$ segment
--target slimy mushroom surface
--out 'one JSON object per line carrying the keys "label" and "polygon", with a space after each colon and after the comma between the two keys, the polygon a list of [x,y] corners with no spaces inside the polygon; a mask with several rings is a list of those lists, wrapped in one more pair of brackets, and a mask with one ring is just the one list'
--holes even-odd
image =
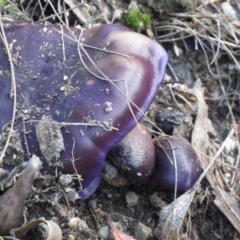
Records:
{"label": "slimy mushroom surface", "polygon": [[[202,172],[201,166],[197,156],[194,150],[191,145],[185,138],[173,136],[174,137],[164,137],[166,138],[159,137],[154,140],[155,146],[156,162],[153,175],[158,185],[174,193],[175,187],[175,179],[177,179],[177,192],[182,193],[190,189],[195,183]],[[177,174],[177,178],[175,177]]]}
{"label": "slimy mushroom surface", "polygon": [[153,141],[147,129],[143,124],[140,123],[131,131],[111,150],[109,154],[113,162],[118,168],[129,184],[137,184],[146,183],[152,174],[155,163],[155,154]]}
{"label": "slimy mushroom surface", "polygon": [[[140,120],[152,101],[163,78],[168,58],[166,52],[157,42],[120,25],[103,25],[82,31],[75,28],[68,28],[58,25],[45,25],[28,22],[3,22],[4,30],[10,48],[16,82],[16,98],[17,102],[14,129],[20,136],[22,147],[26,154],[26,159],[33,154],[37,155],[43,162],[43,173],[56,174],[79,174],[82,178],[81,186],[76,186],[83,200],[94,192],[99,183],[99,176],[104,164],[107,153],[136,125],[136,121]],[[13,105],[13,97],[9,94],[11,90],[11,74],[8,57],[5,50],[4,44],[0,41],[0,127],[3,136],[7,136],[6,130],[10,125],[12,119]]]}

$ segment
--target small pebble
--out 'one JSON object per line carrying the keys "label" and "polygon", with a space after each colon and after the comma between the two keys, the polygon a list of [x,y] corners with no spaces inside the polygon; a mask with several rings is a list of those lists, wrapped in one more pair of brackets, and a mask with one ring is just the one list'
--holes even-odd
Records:
{"label": "small pebble", "polygon": [[81,220],[80,218],[74,217],[75,218],[71,218],[68,223],[68,227],[71,229],[75,229],[77,227]]}
{"label": "small pebble", "polygon": [[70,234],[69,236],[68,234],[68,239],[66,240],[75,240],[75,236]]}
{"label": "small pebble", "polygon": [[125,196],[126,201],[128,205],[128,206],[133,207],[131,206],[136,206],[138,204],[139,200],[139,198],[137,194],[131,191],[128,191]]}
{"label": "small pebble", "polygon": [[110,193],[108,193],[107,196],[108,198],[112,198],[112,194]]}
{"label": "small pebble", "polygon": [[95,199],[90,200],[88,203],[89,207],[93,210],[94,210],[94,211],[98,209],[97,202],[98,201],[96,197]]}
{"label": "small pebble", "polygon": [[2,168],[0,168],[0,179],[6,175],[7,173],[7,171]]}
{"label": "small pebble", "polygon": [[158,193],[155,192],[155,193],[150,196],[150,202],[153,207],[162,209],[164,207],[167,205],[166,202],[165,203],[159,195],[158,197]]}
{"label": "small pebble", "polygon": [[226,178],[230,179],[232,177],[231,173],[228,172],[224,174]]}
{"label": "small pebble", "polygon": [[234,140],[230,138],[227,143],[224,149],[226,154],[228,154],[226,155],[230,154],[230,152],[234,151],[236,149],[236,145]]}
{"label": "small pebble", "polygon": [[79,196],[75,189],[71,188],[70,189],[69,187],[65,189],[65,195],[68,201],[72,203],[75,203],[76,200],[79,199]]}
{"label": "small pebble", "polygon": [[112,105],[112,103],[110,102],[105,102],[104,105],[104,111],[107,113],[112,111],[113,110]]}
{"label": "small pebble", "polygon": [[[114,239],[111,228],[109,226],[105,226],[101,228],[98,232],[98,233],[102,239],[107,240],[114,240]],[[123,231],[122,226],[117,222],[113,222],[113,223],[115,226],[116,227],[121,231]]]}
{"label": "small pebble", "polygon": [[147,240],[149,236],[152,232],[152,229],[149,227],[148,227],[145,225],[139,222],[135,227],[134,230],[134,234],[136,239],[139,240]]}

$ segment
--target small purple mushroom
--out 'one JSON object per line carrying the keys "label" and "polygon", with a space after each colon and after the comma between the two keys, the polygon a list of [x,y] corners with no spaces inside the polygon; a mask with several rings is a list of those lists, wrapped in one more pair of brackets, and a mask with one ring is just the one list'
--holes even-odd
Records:
{"label": "small purple mushroom", "polygon": [[[25,153],[36,154],[43,162],[43,172],[53,174],[57,173],[70,174],[76,173],[82,176],[82,190],[78,189],[80,196],[84,199],[93,193],[98,185],[101,171],[104,165],[106,155],[136,124],[143,116],[163,79],[168,58],[166,52],[157,42],[120,25],[103,25],[82,31],[75,28],[68,28],[57,25],[45,25],[27,22],[3,22],[4,30],[11,52],[14,65],[17,90],[17,105],[14,129],[19,133]],[[9,63],[3,43],[0,41],[0,128],[3,132],[12,120],[13,100],[9,94],[11,87],[11,77]]]}
{"label": "small purple mushroom", "polygon": [[159,137],[154,140],[155,144],[156,163],[154,170],[154,177],[157,181],[158,185],[174,193],[175,187],[175,174],[177,174],[177,192],[182,193],[190,189],[194,184],[196,182],[202,171],[201,165],[195,152],[191,145],[185,138],[173,136],[174,137],[167,137],[165,138]]}
{"label": "small purple mushroom", "polygon": [[150,134],[147,129],[143,124],[140,123],[131,131],[111,150],[109,154],[111,158],[114,163],[118,168],[128,183],[133,184],[139,184],[146,183],[152,174],[155,163],[155,157],[154,144]]}

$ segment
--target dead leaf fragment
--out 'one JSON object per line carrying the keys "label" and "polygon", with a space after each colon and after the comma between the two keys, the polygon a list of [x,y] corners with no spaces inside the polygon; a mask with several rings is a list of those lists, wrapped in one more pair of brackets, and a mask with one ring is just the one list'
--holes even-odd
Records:
{"label": "dead leaf fragment", "polygon": [[[200,161],[203,168],[207,170],[213,162],[212,160],[216,159],[220,153],[224,148],[228,140],[234,132],[232,129],[227,137],[221,147],[218,151],[210,144],[209,137],[207,133],[209,132],[215,135],[215,132],[209,119],[208,118],[208,108],[205,102],[204,97],[204,90],[201,85],[201,81],[197,80],[195,87],[190,91],[198,98],[198,111],[196,120],[192,135],[192,143],[197,152]],[[214,171],[207,171],[206,177],[211,186],[214,191],[216,198],[214,202],[217,206],[229,220],[231,222],[238,232],[240,232],[240,211],[238,205],[238,201],[232,192],[225,192],[222,188],[220,184],[216,181],[217,177],[221,175],[218,168],[214,168]],[[216,156],[209,162],[208,157],[209,153]]]}
{"label": "dead leaf fragment", "polygon": [[[62,232],[60,228],[57,223],[53,222],[52,220],[48,220],[42,219],[41,218],[29,222],[27,223],[15,230],[14,235],[19,238],[25,235],[31,230],[36,227],[40,225],[44,228],[47,233],[47,237],[46,240],[61,240],[62,238]],[[4,237],[4,239],[9,239],[8,237]]]}
{"label": "dead leaf fragment", "polygon": [[0,197],[0,210],[1,208],[0,215],[0,234],[7,234],[10,230],[19,226],[23,221],[23,214],[25,206],[25,201],[27,197],[30,192],[36,172],[39,170],[42,165],[42,163],[39,158],[34,155],[29,161],[25,170],[23,174],[19,178],[12,188],[11,188]]}
{"label": "dead leaf fragment", "polygon": [[[236,201],[236,199],[234,195],[231,192],[229,193],[223,190],[220,190],[219,188],[222,198],[220,198],[218,194],[217,198],[213,201],[216,205],[225,215],[230,221],[235,228],[239,231],[240,223],[240,210]],[[224,198],[224,202],[223,200]]]}
{"label": "dead leaf fragment", "polygon": [[189,208],[196,191],[198,184],[195,184],[191,189],[182,195],[170,204],[165,207],[160,211],[159,218],[159,223],[155,231],[156,236],[159,240],[170,239],[178,239],[179,235],[179,231],[185,216]]}

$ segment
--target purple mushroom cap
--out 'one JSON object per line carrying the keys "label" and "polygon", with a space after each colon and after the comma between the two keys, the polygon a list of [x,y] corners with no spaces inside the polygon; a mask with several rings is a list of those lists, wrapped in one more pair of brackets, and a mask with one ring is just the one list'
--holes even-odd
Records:
{"label": "purple mushroom cap", "polygon": [[[163,138],[159,137],[154,140],[155,144],[156,163],[154,170],[154,177],[159,186],[160,186],[174,193],[175,187],[175,175],[177,172],[177,192],[182,193],[188,190],[192,187],[199,177],[202,172],[201,165],[195,152],[190,143],[186,139],[182,137],[175,137],[171,137]],[[176,165],[174,160],[174,159],[176,160]]]}
{"label": "purple mushroom cap", "polygon": [[[54,25],[45,25],[27,22],[4,22],[4,30],[11,52],[14,65],[17,90],[17,108],[14,128],[20,135],[22,146],[26,153],[34,154],[40,157],[44,163],[42,172],[52,174],[58,173],[69,174],[78,173],[84,179],[81,183],[83,191],[78,191],[83,200],[94,192],[100,181],[100,173],[104,165],[106,155],[136,124],[143,116],[163,79],[168,58],[166,52],[157,42],[120,25],[102,25],[82,31],[75,28],[68,29],[64,26]],[[0,128],[4,131],[11,121],[12,117],[13,101],[9,94],[11,87],[11,78],[9,62],[4,45],[0,41],[0,82],[1,86],[0,93]],[[58,128],[63,139],[64,147],[59,147],[59,154],[50,154],[47,158],[43,147],[39,146],[41,141],[51,141],[56,137],[50,130],[54,127]],[[40,140],[36,133],[36,129],[42,133],[42,139]],[[45,122],[55,122],[38,127],[41,121]],[[82,45],[78,47],[81,39]],[[48,148],[48,142],[44,143]]]}
{"label": "purple mushroom cap", "polygon": [[147,127],[140,123],[132,129],[109,153],[113,162],[118,168],[129,184],[139,184],[146,183],[152,174],[155,163],[155,155],[154,144],[152,138],[147,129]]}

